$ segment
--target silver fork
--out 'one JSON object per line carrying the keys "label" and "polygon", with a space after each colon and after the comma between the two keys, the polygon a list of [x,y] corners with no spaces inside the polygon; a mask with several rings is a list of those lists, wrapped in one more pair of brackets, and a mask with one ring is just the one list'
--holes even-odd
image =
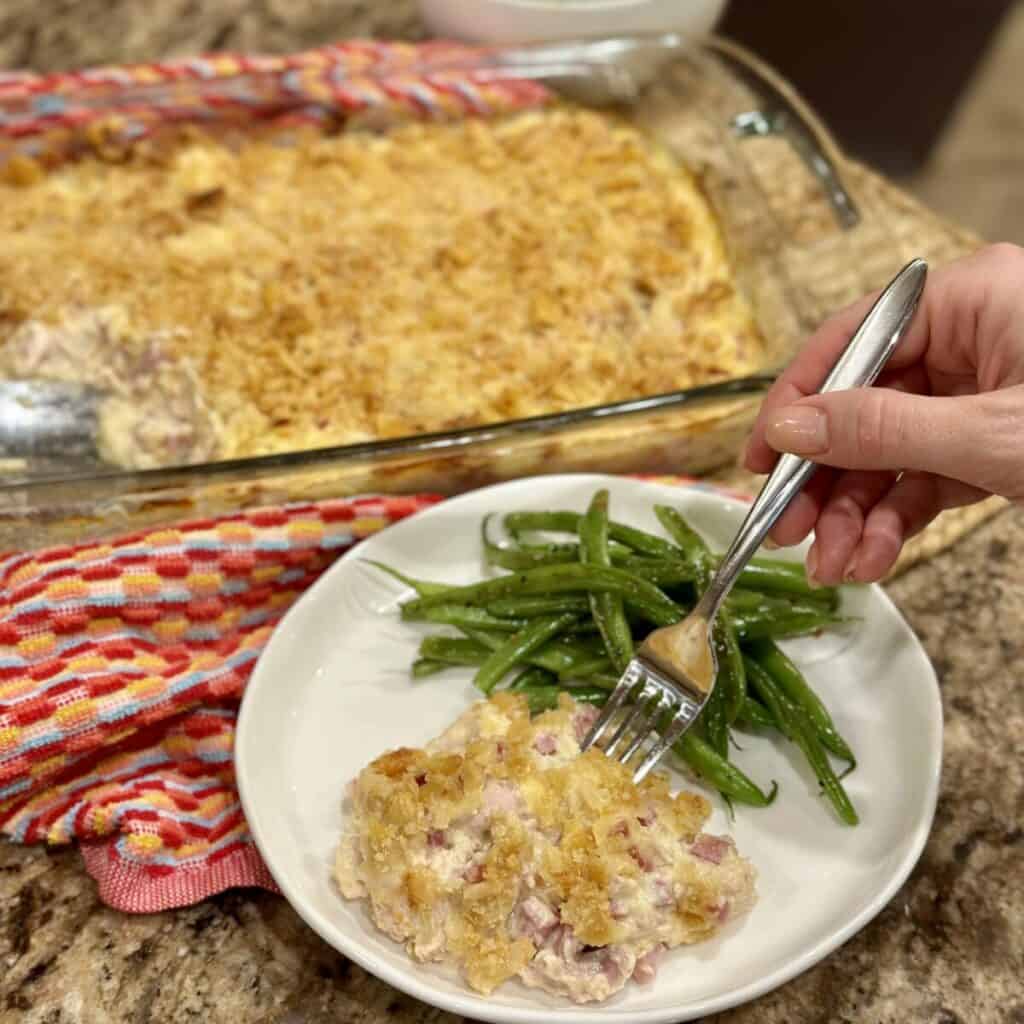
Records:
{"label": "silver fork", "polygon": [[[678,624],[654,630],[639,647],[580,747],[585,751],[611,730],[617,711],[624,711],[603,748],[605,753],[627,764],[640,752],[643,756],[634,772],[634,782],[643,779],[693,723],[713,690],[718,665],[710,636],[714,620],[734,582],[785,509],[815,471],[815,463],[787,453],[779,459],[721,561],[717,572],[691,613]],[[868,386],[878,377],[911,320],[924,287],[928,265],[920,259],[911,261],[891,282],[861,324],[817,393]]]}

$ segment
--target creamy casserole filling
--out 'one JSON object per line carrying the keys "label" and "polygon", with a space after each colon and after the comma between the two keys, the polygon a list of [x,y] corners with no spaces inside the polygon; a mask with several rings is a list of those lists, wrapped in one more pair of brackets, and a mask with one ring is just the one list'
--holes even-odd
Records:
{"label": "creamy casserole filling", "polygon": [[454,962],[472,988],[487,994],[511,978],[579,1003],[606,999],[631,981],[652,982],[665,950],[707,939],[731,918],[747,911],[754,901],[755,871],[729,839],[702,832],[709,810],[706,799],[691,793],[670,794],[666,777],[657,774],[634,786],[627,769],[594,750],[580,756],[579,743],[593,719],[593,710],[563,695],[559,708],[531,719],[524,698],[506,692],[472,705],[443,735],[422,749],[397,749],[373,761],[349,787],[346,829],[337,854],[335,876],[343,897],[366,900],[375,924],[418,960]]}

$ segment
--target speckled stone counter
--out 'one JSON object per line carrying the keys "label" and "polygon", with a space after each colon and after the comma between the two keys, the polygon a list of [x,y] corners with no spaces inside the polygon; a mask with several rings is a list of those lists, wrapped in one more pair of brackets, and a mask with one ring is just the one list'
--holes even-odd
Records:
{"label": "speckled stone counter", "polygon": [[[922,639],[939,672],[946,720],[942,791],[933,834],[913,876],[881,915],[849,943],[806,974],[755,1003],[714,1018],[716,1024],[954,1024],[961,1022],[1024,1024],[1024,757],[1024,704],[1018,667],[1024,647],[1024,512],[1015,509],[1001,514],[948,551],[890,584],[889,591]],[[399,995],[335,953],[308,930],[281,899],[264,893],[232,892],[185,911],[131,918],[101,906],[76,854],[0,845],[0,1022],[4,1024],[167,1024],[265,1022],[276,1024],[454,1024],[457,1019]]]}
{"label": "speckled stone counter", "polygon": [[[958,1024],[1024,1024],[1024,694],[1018,664],[1024,652],[1024,511],[1004,511],[948,551],[895,580],[887,588],[924,643],[940,675],[946,723],[942,790],[932,837],[913,876],[879,917],[825,962],[760,1001],[714,1018],[715,1024]],[[191,909],[143,917],[127,917],[102,907],[76,853],[19,848],[0,842],[0,1024],[339,1024],[455,1024],[457,1019],[394,992],[324,945],[279,898],[261,892],[233,891]],[[415,5],[403,0],[5,0],[0,6],[0,67],[25,66],[53,70],[109,61],[143,60],[220,48],[283,51],[353,35],[417,36]]]}

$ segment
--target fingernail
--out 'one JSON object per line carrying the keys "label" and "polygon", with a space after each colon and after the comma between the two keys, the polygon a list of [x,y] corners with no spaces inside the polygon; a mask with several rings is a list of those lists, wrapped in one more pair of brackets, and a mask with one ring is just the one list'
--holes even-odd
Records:
{"label": "fingernail", "polygon": [[765,437],[770,446],[778,451],[787,452],[799,455],[812,455],[825,451],[828,447],[828,427],[827,416],[822,410],[808,406],[791,406],[778,412],[767,425]]}
{"label": "fingernail", "polygon": [[821,585],[817,578],[818,564],[818,553],[816,545],[812,545],[808,553],[806,560],[806,575],[808,583],[812,589],[820,588]]}
{"label": "fingernail", "polygon": [[778,550],[781,546],[770,537],[766,537],[762,543],[763,547],[768,550]]}
{"label": "fingernail", "polygon": [[855,582],[858,563],[856,552],[849,560],[844,569],[843,578],[845,582]]}

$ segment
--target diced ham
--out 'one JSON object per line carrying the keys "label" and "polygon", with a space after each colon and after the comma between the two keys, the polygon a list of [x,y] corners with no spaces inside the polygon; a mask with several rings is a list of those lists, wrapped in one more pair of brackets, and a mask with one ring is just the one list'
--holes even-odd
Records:
{"label": "diced ham", "polygon": [[515,787],[506,782],[491,780],[486,785],[483,792],[483,807],[491,813],[516,813],[519,809],[520,802],[518,793]]}
{"label": "diced ham", "polygon": [[690,848],[694,856],[714,864],[719,864],[733,845],[730,840],[706,834],[700,833]]}
{"label": "diced ham", "polygon": [[447,845],[445,830],[435,829],[429,832],[427,838],[428,846],[438,848],[446,847]]}
{"label": "diced ham", "polygon": [[552,755],[557,752],[558,746],[556,737],[553,734],[545,733],[538,736],[534,743],[534,749],[539,753],[543,755]]}
{"label": "diced ham", "polygon": [[717,916],[719,923],[724,924],[728,921],[730,914],[731,907],[728,900],[724,900],[719,907]]}
{"label": "diced ham", "polygon": [[639,984],[649,984],[655,979],[658,967],[666,947],[662,944],[658,944],[637,960],[631,978]]}
{"label": "diced ham", "polygon": [[599,709],[591,705],[584,705],[576,709],[573,714],[573,725],[575,736],[578,742],[582,742],[598,717],[599,713]]}
{"label": "diced ham", "polygon": [[463,879],[470,884],[476,884],[483,880],[484,876],[484,866],[480,863],[473,863],[468,866],[463,873]]}
{"label": "diced ham", "polygon": [[657,814],[654,808],[649,808],[645,813],[637,817],[637,821],[644,827],[649,827],[655,823],[657,819]]}
{"label": "diced ham", "polygon": [[506,743],[502,740],[498,740],[495,747],[496,755],[499,760],[503,760],[507,751]]}
{"label": "diced ham", "polygon": [[654,895],[654,906],[662,908],[674,905],[675,901],[671,884],[665,879],[659,877],[655,879],[653,883]]}
{"label": "diced ham", "polygon": [[650,872],[654,867],[654,862],[647,856],[643,853],[634,845],[628,852],[630,856],[644,872]]}
{"label": "diced ham", "polygon": [[573,929],[569,926],[561,926],[551,935],[554,940],[556,954],[567,962],[575,959],[580,949],[580,944],[576,937]]}
{"label": "diced ham", "polygon": [[624,901],[613,897],[609,902],[609,912],[613,919],[620,920],[624,919],[627,915],[628,911]]}
{"label": "diced ham", "polygon": [[618,987],[625,981],[627,973],[633,965],[631,955],[621,948],[615,946],[603,948],[599,954],[599,962],[601,971],[613,987]]}
{"label": "diced ham", "polygon": [[421,787],[426,784],[426,775],[423,773],[416,775],[415,780],[416,784]]}
{"label": "diced ham", "polygon": [[559,925],[559,915],[542,900],[535,896],[530,896],[519,905],[519,923],[521,933],[532,939],[537,946],[541,946],[551,934]]}
{"label": "diced ham", "polygon": [[629,832],[629,828],[627,822],[623,819],[616,823],[609,831],[609,836],[628,836]]}

